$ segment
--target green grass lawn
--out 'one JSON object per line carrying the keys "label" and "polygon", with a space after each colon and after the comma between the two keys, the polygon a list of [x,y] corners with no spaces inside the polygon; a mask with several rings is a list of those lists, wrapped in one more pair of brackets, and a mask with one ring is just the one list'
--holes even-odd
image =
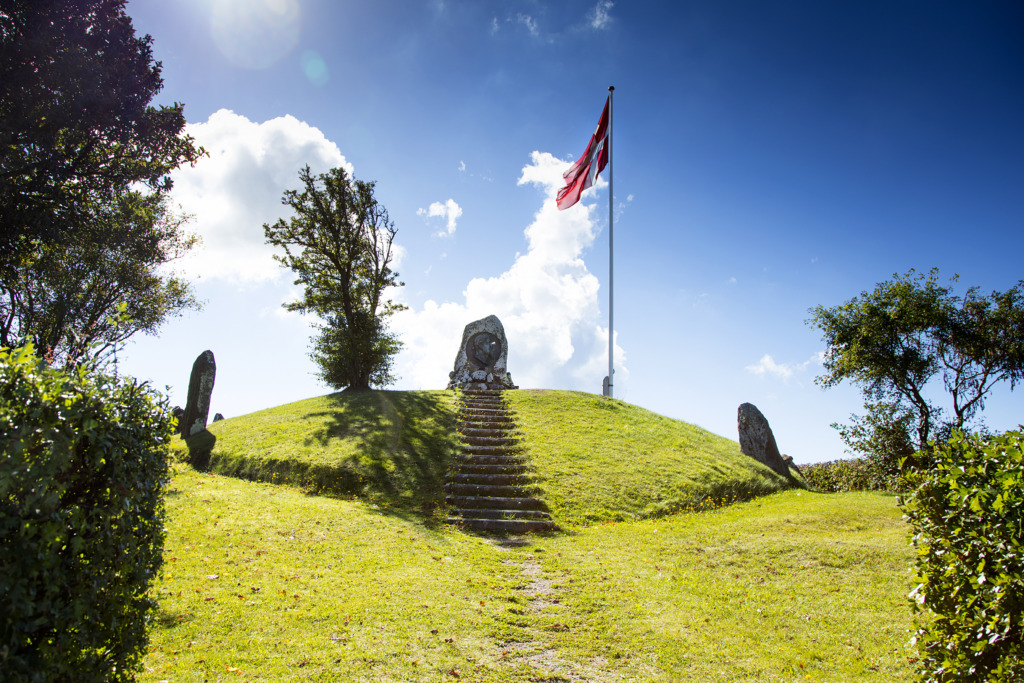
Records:
{"label": "green grass lawn", "polygon": [[536,390],[507,391],[506,396],[517,417],[546,502],[558,524],[579,525],[600,521],[638,519],[709,507],[779,491],[804,482],[797,477],[788,480],[742,453],[737,443],[690,424],[654,413],[621,401],[579,392]]}
{"label": "green grass lawn", "polygon": [[906,528],[891,497],[874,494],[816,494],[796,489],[709,511],[642,520],[596,524],[567,533],[530,538],[522,545],[501,543],[445,527],[429,528],[422,518],[370,502],[311,495],[292,487],[204,474],[178,464],[167,500],[169,520],[164,572],[155,589],[160,605],[141,681],[379,680],[384,681],[702,681],[735,680],[896,681],[913,679],[907,646],[912,619],[906,602],[911,555]]}
{"label": "green grass lawn", "polygon": [[451,392],[369,392],[312,399],[223,421],[177,447],[179,458],[205,470],[177,464],[167,500],[168,532],[163,575],[154,589],[160,604],[142,681],[284,681],[288,680],[473,681],[911,681],[908,591],[911,554],[906,527],[892,497],[872,494],[814,494],[796,477],[781,477],[742,454],[735,442],[625,403],[579,392],[515,391],[505,394],[516,414],[540,493],[563,531],[519,540],[480,537],[443,525],[443,480],[449,457],[456,451],[455,404]]}
{"label": "green grass lawn", "polygon": [[379,505],[431,515],[443,498],[444,478],[449,456],[457,449],[454,394],[441,391],[370,391],[353,394],[334,394],[297,402],[210,424],[209,431],[190,438],[187,443],[175,439],[178,456],[204,470],[259,481],[295,484],[308,491],[343,497],[357,497]]}

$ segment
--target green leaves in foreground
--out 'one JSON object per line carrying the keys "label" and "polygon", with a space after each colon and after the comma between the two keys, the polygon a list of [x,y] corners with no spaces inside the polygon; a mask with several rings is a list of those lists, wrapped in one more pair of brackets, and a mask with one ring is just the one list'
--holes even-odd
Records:
{"label": "green leaves in foreground", "polygon": [[86,373],[82,368],[69,373],[47,367],[27,348],[0,351],[0,616],[0,677],[5,683],[57,681],[106,682],[131,680],[147,642],[147,619],[155,603],[146,595],[161,565],[164,536],[163,491],[169,477],[167,447],[171,434],[171,420],[165,401],[144,385]]}
{"label": "green leaves in foreground", "polygon": [[918,584],[910,594],[920,610],[931,612],[935,618],[917,631],[917,640],[922,652],[921,666],[925,681],[995,680],[1019,680],[1024,674],[1024,631],[1020,620],[1024,614],[1024,533],[1021,526],[1024,515],[1024,438],[1019,431],[989,438],[955,433],[948,443],[936,447],[934,468],[915,476],[916,490],[901,503],[915,532],[914,542],[918,550]]}

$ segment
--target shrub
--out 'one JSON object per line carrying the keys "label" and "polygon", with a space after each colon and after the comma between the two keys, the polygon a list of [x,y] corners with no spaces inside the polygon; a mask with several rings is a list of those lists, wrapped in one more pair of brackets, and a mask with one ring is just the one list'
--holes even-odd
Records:
{"label": "shrub", "polygon": [[145,385],[87,373],[84,369],[59,371],[36,359],[30,347],[11,351],[0,348],[0,612],[0,666],[5,683],[56,681],[131,681],[146,646],[146,619],[155,604],[146,594],[161,565],[163,542],[163,491],[169,477],[167,449],[172,429],[167,403]]}
{"label": "shrub", "polygon": [[884,480],[876,476],[874,470],[869,462],[863,459],[851,459],[849,460],[838,460],[801,466],[800,470],[809,487],[817,491],[824,492],[835,492],[881,490],[888,490]]}
{"label": "shrub", "polygon": [[955,432],[947,443],[934,446],[932,467],[909,475],[914,490],[900,502],[914,531],[913,541],[918,550],[916,585],[910,595],[917,609],[932,616],[916,633],[923,678],[929,681],[975,680],[1022,680],[1024,676],[1024,632],[1021,621],[1024,616],[1024,530],[1024,438],[1018,430],[996,437],[967,436]]}

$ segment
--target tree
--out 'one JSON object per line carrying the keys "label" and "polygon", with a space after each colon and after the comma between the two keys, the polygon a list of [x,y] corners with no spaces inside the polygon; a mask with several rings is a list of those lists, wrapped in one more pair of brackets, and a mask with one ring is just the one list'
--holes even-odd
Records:
{"label": "tree", "polygon": [[[962,430],[983,410],[985,399],[994,385],[1008,381],[1012,389],[1024,375],[1024,280],[1005,292],[994,292],[986,298],[973,286],[961,297],[938,283],[938,272],[935,268],[926,276],[912,271],[876,285],[875,289],[835,307],[816,306],[808,323],[821,329],[827,346],[823,373],[815,381],[826,389],[847,380],[862,388],[868,417],[854,417],[854,427],[838,427],[848,446],[893,463],[910,450],[928,452],[930,439],[947,439],[954,429]],[[939,379],[947,397],[945,407],[934,400]]]}
{"label": "tree", "polygon": [[185,123],[181,104],[154,108],[148,105],[162,87],[161,65],[153,62],[150,36],[136,37],[130,18],[124,13],[125,0],[0,0],[0,270],[18,262],[22,252],[65,237],[87,222],[96,205],[108,204],[137,183],[157,192],[166,192],[171,184],[168,174],[183,163],[193,163],[203,152],[183,131]]}
{"label": "tree", "polygon": [[263,225],[266,242],[284,250],[284,255],[275,255],[276,260],[296,272],[295,284],[304,286],[303,299],[283,305],[287,310],[315,314],[323,320],[310,355],[320,368],[320,377],[331,387],[356,391],[368,389],[372,385],[387,385],[394,381],[391,371],[393,355],[402,347],[398,337],[387,331],[386,318],[405,307],[383,296],[386,288],[403,286],[391,268],[396,230],[386,210],[374,197],[375,183],[353,179],[340,167],[314,177],[307,165],[299,174],[303,191],[287,190],[281,201],[295,212],[293,218]]}
{"label": "tree", "polygon": [[74,365],[88,358],[101,358],[137,332],[154,333],[164,320],[198,304],[187,281],[166,272],[169,265],[188,251],[197,240],[180,229],[184,219],[169,211],[165,195],[130,192],[102,207],[60,242],[37,242],[32,250],[23,252],[18,263],[0,271],[0,346],[13,347],[28,341],[54,365]]}

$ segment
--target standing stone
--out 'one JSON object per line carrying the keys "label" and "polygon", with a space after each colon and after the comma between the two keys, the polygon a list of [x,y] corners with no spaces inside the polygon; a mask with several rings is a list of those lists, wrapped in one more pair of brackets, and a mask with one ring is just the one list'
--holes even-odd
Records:
{"label": "standing stone", "polygon": [[453,370],[450,374],[448,389],[462,388],[485,389],[516,389],[507,370],[507,342],[502,324],[496,316],[491,315],[483,319],[469,323],[465,328]]}
{"label": "standing stone", "polygon": [[748,403],[744,403],[739,406],[737,419],[738,423],[739,441],[742,452],[782,475],[789,476],[789,469],[778,448],[773,433],[767,420],[755,405]]}
{"label": "standing stone", "polygon": [[193,365],[189,383],[188,396],[183,415],[179,423],[180,435],[184,438],[199,433],[206,429],[210,405],[210,401],[215,379],[216,367],[213,352],[207,349],[198,356]]}

